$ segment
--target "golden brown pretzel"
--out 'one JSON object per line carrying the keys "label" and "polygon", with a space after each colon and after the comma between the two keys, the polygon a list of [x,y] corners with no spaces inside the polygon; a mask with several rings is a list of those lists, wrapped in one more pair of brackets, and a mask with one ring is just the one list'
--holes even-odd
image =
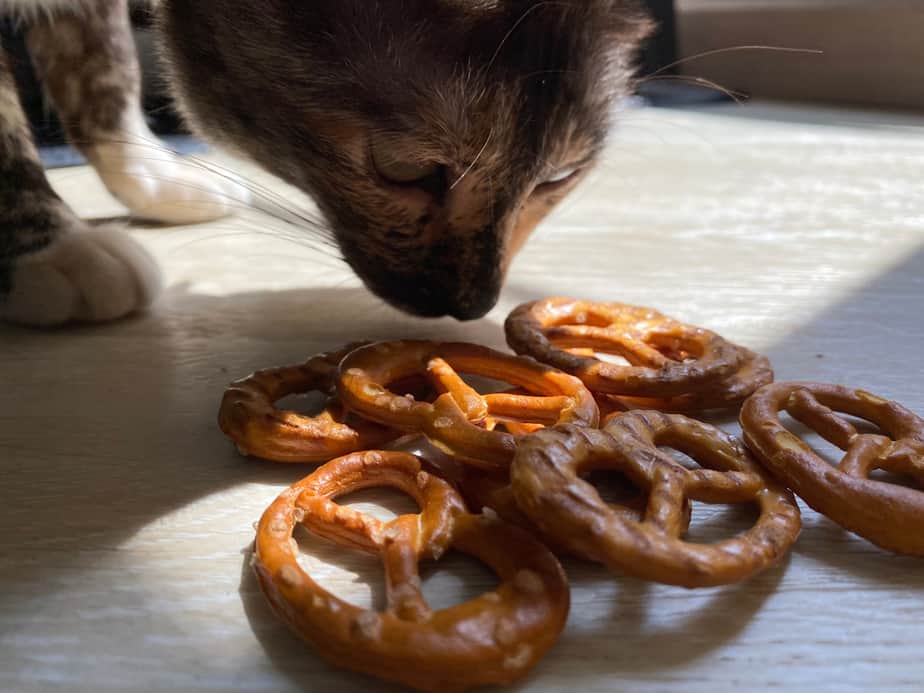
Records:
{"label": "golden brown pretzel", "polygon": [[714,409],[723,409],[740,405],[743,401],[761,387],[772,382],[774,378],[773,368],[768,358],[742,347],[745,359],[739,371],[705,390],[664,398],[644,398],[602,394],[596,396],[603,420],[613,415],[627,411],[641,409],[656,410],[668,413],[689,413]]}
{"label": "golden brown pretzel", "polygon": [[[511,428],[517,431],[517,422],[549,424],[566,423],[594,426],[598,423],[598,410],[592,396],[579,380],[546,365],[472,344],[417,341],[379,343],[355,350],[344,359],[340,366],[339,392],[345,405],[362,416],[392,428],[423,433],[446,451],[471,464],[494,470],[508,467],[516,446],[514,434],[494,429],[498,423],[512,422]],[[415,374],[426,375],[441,394],[432,404],[402,397],[387,389],[388,384]],[[534,394],[526,395],[503,393],[481,395],[463,381],[458,372],[468,373],[511,383]]]}
{"label": "golden brown pretzel", "polygon": [[[255,548],[255,568],[261,587],[279,616],[331,663],[427,691],[457,691],[475,685],[508,684],[523,676],[554,643],[566,623],[570,592],[561,566],[545,548],[521,530],[488,517],[466,514],[462,501],[448,483],[421,470],[420,461],[407,453],[374,451],[353,454],[334,460],[284,492],[265,512],[258,526]],[[336,544],[378,555],[384,564],[388,607],[382,612],[362,609],[343,601],[321,588],[299,565],[292,535],[296,522]],[[450,608],[432,611],[422,595],[417,563],[422,559],[437,559],[448,549],[460,550],[488,564],[501,580],[496,590]],[[334,503],[336,496],[372,486],[390,486],[411,495],[421,508],[420,514],[402,515],[387,523]]]}
{"label": "golden brown pretzel", "polygon": [[223,395],[218,419],[221,430],[236,443],[242,453],[280,462],[322,462],[353,451],[380,446],[401,434],[372,423],[354,419],[349,420],[335,401],[316,416],[305,416],[296,412],[277,409],[273,403],[290,394],[317,391],[330,394],[334,391],[337,366],[343,357],[362,344],[351,344],[334,351],[320,354],[299,365],[262,370],[231,384]]}
{"label": "golden brown pretzel", "polygon": [[[740,415],[745,441],[763,465],[815,509],[847,529],[888,550],[915,555],[924,555],[924,491],[870,479],[871,472],[880,469],[914,478],[919,485],[924,485],[924,420],[898,403],[886,400],[869,393],[840,386],[805,382],[788,382],[764,387],[746,402]],[[834,467],[821,458],[801,439],[783,427],[778,414],[784,411],[847,453],[840,464]],[[842,412],[877,424],[885,435],[859,433],[851,423],[837,416],[835,412]]]}
{"label": "golden brown pretzel", "polygon": [[[512,487],[519,507],[533,522],[577,555],[606,564],[610,569],[652,580],[689,587],[713,586],[743,580],[781,559],[800,532],[800,514],[791,493],[771,479],[748,454],[744,447],[723,431],[685,417],[650,411],[635,411],[613,420],[602,430],[563,426],[544,430],[522,440],[511,468]],[[748,532],[716,544],[700,544],[683,541],[685,501],[728,504],[754,503],[760,508],[760,517]],[[614,512],[578,474],[600,468],[617,470],[649,495],[644,521],[634,521]],[[658,449],[658,445],[674,447],[708,467],[689,470],[668,454]]]}
{"label": "golden brown pretzel", "polygon": [[[652,309],[616,303],[596,303],[567,298],[548,298],[519,306],[506,318],[505,329],[508,344],[519,354],[528,355],[578,377],[594,392],[643,397],[663,398],[699,390],[733,375],[745,361],[746,353],[739,347],[707,330],[683,324]],[[567,350],[588,348],[624,357],[631,365],[618,365]]]}

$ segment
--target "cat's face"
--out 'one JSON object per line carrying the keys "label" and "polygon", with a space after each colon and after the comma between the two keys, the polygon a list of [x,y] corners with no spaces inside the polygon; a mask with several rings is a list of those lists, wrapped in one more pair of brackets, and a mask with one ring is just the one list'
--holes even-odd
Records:
{"label": "cat's face", "polygon": [[161,21],[180,99],[190,121],[206,136],[247,155],[313,196],[331,226],[345,259],[373,292],[406,311],[427,316],[480,317],[495,304],[510,261],[537,223],[574,187],[600,153],[614,100],[627,94],[633,53],[649,27],[632,0],[162,0]]}

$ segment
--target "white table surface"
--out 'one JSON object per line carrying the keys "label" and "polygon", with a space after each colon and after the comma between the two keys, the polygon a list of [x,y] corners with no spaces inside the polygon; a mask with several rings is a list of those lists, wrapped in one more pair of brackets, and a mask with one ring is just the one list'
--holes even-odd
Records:
{"label": "white table surface", "polygon": [[[924,119],[757,107],[699,112],[629,111],[601,169],[534,238],[514,266],[500,306],[478,323],[426,322],[401,316],[370,296],[335,260],[312,249],[307,232],[283,231],[254,214],[198,228],[132,230],[161,260],[170,287],[151,314],[119,324],[46,332],[0,327],[0,691],[331,691],[385,687],[327,666],[272,617],[246,564],[253,523],[279,491],[309,471],[240,458],[214,425],[217,405],[225,383],[258,367],[285,364],[352,339],[408,336],[465,339],[502,347],[502,317],[520,301],[555,294],[642,303],[715,330],[771,355],[780,379],[807,378],[861,386],[924,411]],[[522,691],[739,691],[773,687],[818,691],[923,690],[924,666],[921,649],[924,561],[889,555],[806,510],[803,535],[787,561],[741,586],[694,591],[614,577],[596,567],[569,562],[574,608],[560,643],[521,686]],[[305,542],[313,568],[335,592],[364,604],[381,597],[380,571],[374,562]],[[54,172],[55,185],[82,213],[96,217],[120,213],[86,169]],[[491,582],[483,570],[458,559],[428,579],[426,590],[440,605]],[[715,521],[699,535],[715,538],[736,525],[735,515],[698,508],[693,522]],[[266,176],[235,164],[236,169],[295,199]]]}

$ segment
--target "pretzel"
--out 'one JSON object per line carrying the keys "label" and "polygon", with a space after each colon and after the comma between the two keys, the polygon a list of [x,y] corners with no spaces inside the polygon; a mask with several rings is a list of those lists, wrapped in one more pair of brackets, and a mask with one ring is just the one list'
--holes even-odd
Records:
{"label": "pretzel", "polygon": [[[746,402],[740,415],[745,441],[764,466],[815,509],[843,527],[885,549],[900,553],[924,556],[924,491],[869,478],[873,471],[879,469],[913,478],[919,486],[924,487],[924,420],[897,402],[885,400],[870,393],[841,386],[804,382],[791,382],[765,386]],[[784,428],[779,418],[780,411],[786,411],[794,418],[846,453],[837,467],[830,465],[798,437]],[[875,423],[884,434],[861,434],[848,422],[835,413],[841,412]]]}
{"label": "pretzel", "polygon": [[[700,587],[726,584],[746,579],[781,559],[800,532],[800,513],[791,494],[762,471],[737,441],[719,429],[681,416],[651,411],[634,411],[611,421],[603,431],[564,426],[544,430],[522,440],[511,468],[511,483],[518,506],[531,520],[576,555],[603,563],[612,570],[651,580],[688,587]],[[714,544],[702,544],[683,541],[685,504],[689,501],[723,504],[755,503],[761,511],[757,522],[745,534]],[[606,505],[592,486],[578,477],[580,473],[601,468],[619,470],[649,496],[643,521],[630,520]],[[658,446],[670,446],[687,454],[708,467],[689,470]]]}
{"label": "pretzel", "polygon": [[[568,585],[560,565],[546,549],[521,530],[486,517],[465,513],[460,497],[448,483],[421,470],[420,461],[407,453],[377,451],[353,454],[331,461],[283,493],[265,512],[257,528],[254,565],[261,587],[277,614],[331,663],[426,691],[461,690],[468,686],[511,683],[524,675],[556,641],[565,624],[569,606]],[[297,521],[312,532],[339,545],[380,556],[386,574],[387,608],[382,612],[357,608],[322,589],[297,563],[293,529]],[[498,588],[477,598],[446,609],[431,611],[422,593],[417,563],[422,559],[437,560],[449,548],[467,553],[489,565],[501,580]],[[390,486],[408,494],[420,505],[420,513],[400,516],[386,523],[333,502],[336,497],[360,488]]]}
{"label": "pretzel", "polygon": [[224,393],[218,419],[221,430],[236,443],[241,453],[281,462],[322,462],[356,450],[377,447],[397,437],[399,433],[368,422],[348,420],[339,404],[333,401],[318,415],[311,417],[275,408],[274,402],[290,394],[314,391],[329,393],[333,392],[337,366],[344,356],[362,344],[351,344],[334,351],[320,354],[299,365],[262,370],[231,384]]}
{"label": "pretzel", "polygon": [[[557,555],[562,556],[573,554],[564,544],[551,535],[542,531],[522,512],[517,504],[508,475],[489,474],[471,467],[462,471],[457,482],[459,489],[469,508],[476,512],[494,512],[503,521],[521,528],[531,533]],[[617,504],[610,504],[612,511],[628,520],[639,521],[644,517],[647,498],[635,488]],[[685,503],[685,516],[682,520],[684,532],[689,525],[692,513],[692,505]]]}
{"label": "pretzel", "polygon": [[[399,430],[423,433],[448,453],[479,467],[496,470],[507,469],[516,446],[515,435],[498,429],[501,423],[522,434],[528,431],[517,427],[518,422],[544,424],[567,423],[594,426],[598,423],[598,411],[592,396],[579,380],[546,365],[472,344],[417,341],[379,343],[355,350],[344,359],[340,366],[339,392],[345,405],[365,418]],[[410,400],[387,389],[388,384],[415,374],[426,375],[441,394],[433,403]],[[468,373],[511,383],[533,394],[527,395],[500,393],[482,395],[463,381],[458,372]]]}
{"label": "pretzel", "polygon": [[606,421],[610,417],[626,411],[641,409],[656,410],[668,413],[689,413],[715,409],[724,409],[737,406],[761,387],[774,381],[774,371],[768,358],[742,347],[744,361],[739,371],[706,390],[663,398],[643,398],[601,394],[596,397],[602,418]]}
{"label": "pretzel", "polygon": [[[519,306],[506,318],[505,329],[508,344],[517,353],[531,356],[578,377],[594,392],[643,397],[669,397],[703,389],[733,375],[747,358],[744,350],[710,331],[681,323],[652,309],[617,303],[596,303],[566,298],[548,298]],[[628,366],[604,362],[586,353],[571,353],[569,349],[587,349],[619,355],[629,362]]]}

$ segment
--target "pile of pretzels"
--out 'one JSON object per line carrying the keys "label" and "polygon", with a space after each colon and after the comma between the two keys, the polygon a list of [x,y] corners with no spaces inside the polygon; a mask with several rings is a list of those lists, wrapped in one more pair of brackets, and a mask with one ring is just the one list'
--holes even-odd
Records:
{"label": "pile of pretzels", "polygon": [[[567,620],[570,587],[556,554],[600,562],[616,573],[691,588],[744,581],[784,557],[801,532],[800,512],[793,494],[843,527],[888,550],[924,557],[924,420],[898,403],[836,385],[803,382],[775,383],[770,360],[705,329],[690,326],[649,308],[550,297],[520,306],[509,315],[504,330],[515,356],[472,344],[411,341],[352,344],[295,366],[261,371],[232,384],[225,393],[218,418],[222,429],[244,454],[287,463],[323,463],[309,476],[287,489],[266,511],[258,524],[253,563],[262,590],[279,616],[331,663],[427,691],[512,683],[526,674],[555,643]],[[361,609],[327,592],[298,564],[295,525],[338,545],[378,556],[386,570],[387,606],[383,611]],[[448,609],[432,610],[422,594],[419,561],[438,561],[448,550],[462,551],[487,564],[501,580],[494,590]],[[710,545],[686,540],[693,502],[755,505],[760,513],[752,527],[738,536]],[[338,497],[369,487],[392,487],[414,498],[420,512],[383,522],[336,502]],[[780,422],[783,411],[847,453],[839,465],[829,464]],[[278,409],[274,404],[287,395],[319,390],[329,398],[315,417]],[[742,440],[686,414],[739,407]],[[587,477],[599,470],[616,472],[625,487],[617,500],[605,501]],[[480,393],[461,374],[502,382],[511,389]],[[877,433],[861,433],[841,413],[876,424]],[[908,485],[880,478],[877,469],[911,481]],[[681,462],[667,448],[683,452],[699,466]]]}

